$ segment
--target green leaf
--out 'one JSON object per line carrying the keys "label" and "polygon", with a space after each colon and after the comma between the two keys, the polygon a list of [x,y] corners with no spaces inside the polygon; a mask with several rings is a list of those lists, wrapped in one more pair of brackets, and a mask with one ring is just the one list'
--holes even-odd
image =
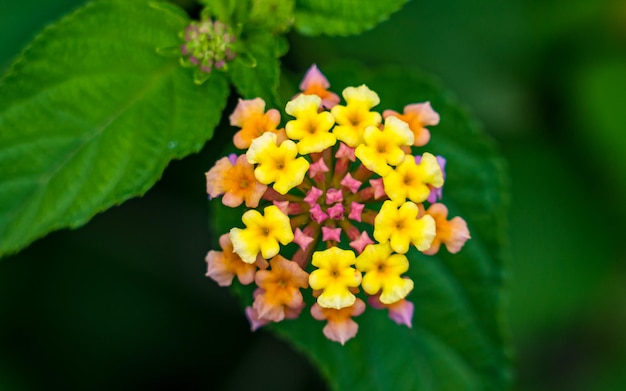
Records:
{"label": "green leaf", "polygon": [[177,58],[165,58],[156,53],[157,47],[179,46],[178,33],[188,22],[184,17],[150,7],[146,1],[109,0],[93,2],[44,31],[21,56],[0,83],[0,248],[0,255],[15,251],[54,229],[81,226],[97,213],[147,191],[159,178],[169,161],[198,151],[211,136],[220,117],[229,91],[226,80],[218,75],[201,86],[194,85],[191,70],[180,68]]}
{"label": "green leaf", "polygon": [[227,0],[202,0],[200,1],[205,7],[202,13],[206,13],[211,16],[224,23],[231,23],[235,22],[234,17],[235,10],[239,7],[246,6],[247,8],[247,1]]}
{"label": "green leaf", "polygon": [[251,98],[260,97],[266,100],[268,105],[278,105],[277,92],[280,76],[280,62],[278,58],[284,54],[285,42],[284,38],[280,36],[275,36],[267,32],[259,31],[251,31],[242,37],[243,47],[240,51],[242,55],[238,55],[229,66],[229,72],[232,83],[236,88],[239,94],[245,98]]}
{"label": "green leaf", "polygon": [[[432,129],[431,143],[415,152],[427,151],[445,156],[447,177],[442,200],[448,206],[451,216],[462,216],[467,221],[472,237],[459,254],[451,255],[443,247],[436,256],[426,256],[413,250],[408,253],[411,265],[408,275],[415,281],[415,288],[408,298],[415,306],[412,329],[397,325],[387,317],[387,312],[370,308],[354,320],[359,324],[358,335],[344,346],[326,339],[321,331],[325,323],[314,320],[308,312],[310,302],[299,318],[267,326],[292,343],[313,361],[328,380],[333,389],[342,390],[456,391],[461,390],[499,391],[509,389],[511,381],[510,345],[504,317],[503,287],[505,278],[504,251],[505,210],[508,203],[507,188],[503,163],[493,144],[449,94],[427,77],[408,69],[387,68],[375,74],[353,64],[321,69],[330,81],[334,91],[339,92],[345,87],[366,84],[380,95],[381,103],[376,110],[393,109],[400,111],[407,104],[429,100],[441,116],[441,123]],[[219,234],[227,232],[232,225],[241,226],[237,211],[227,210],[216,203]],[[234,290],[248,304],[252,301],[250,287],[235,286]]]}
{"label": "green leaf", "polygon": [[391,0],[387,1],[369,0],[296,0],[295,17],[295,27],[301,33],[307,35],[318,35],[323,34],[344,36],[358,34],[374,27],[378,24],[388,19],[389,15],[399,10],[408,0]]}
{"label": "green leaf", "polygon": [[225,23],[235,26],[242,25],[246,29],[256,29],[268,31],[274,33],[281,33],[287,31],[293,23],[293,12],[295,4],[295,0],[256,0],[252,1],[246,0],[201,0],[201,3],[206,7],[202,13],[213,17]]}
{"label": "green leaf", "polygon": [[279,33],[287,31],[293,23],[294,17],[293,12],[295,5],[295,0],[262,0],[260,1],[254,1],[251,8],[248,22],[257,26],[261,29],[265,29],[275,33]]}

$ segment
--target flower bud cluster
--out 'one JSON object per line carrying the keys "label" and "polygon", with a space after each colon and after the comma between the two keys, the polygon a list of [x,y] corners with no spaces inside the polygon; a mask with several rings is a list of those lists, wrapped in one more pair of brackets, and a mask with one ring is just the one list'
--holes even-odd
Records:
{"label": "flower bud cluster", "polygon": [[235,36],[229,27],[223,23],[218,21],[214,21],[208,18],[204,18],[199,21],[193,21],[185,30],[181,35],[185,42],[181,46],[181,51],[183,56],[181,59],[183,66],[196,67],[202,72],[207,73],[211,73],[213,69],[222,69],[226,67],[227,61],[231,61],[235,58],[235,53],[232,45],[235,41]]}

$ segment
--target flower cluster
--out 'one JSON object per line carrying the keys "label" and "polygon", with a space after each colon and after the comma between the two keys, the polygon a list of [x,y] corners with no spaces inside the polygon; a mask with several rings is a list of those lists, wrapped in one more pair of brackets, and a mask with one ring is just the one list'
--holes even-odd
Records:
{"label": "flower cluster", "polygon": [[181,34],[181,38],[185,39],[180,49],[182,54],[181,61],[182,66],[198,68],[195,76],[196,82],[200,83],[206,80],[213,69],[225,69],[227,62],[233,60],[235,56],[233,45],[235,41],[235,36],[232,30],[226,25],[218,21],[214,21],[208,17],[204,17],[199,21],[193,21]]}
{"label": "flower cluster", "polygon": [[431,136],[426,126],[438,125],[439,117],[428,102],[405,106],[403,114],[388,110],[381,113],[371,110],[380,103],[379,96],[365,85],[343,89],[344,106],[336,94],[329,91],[329,82],[314,64],[308,71],[300,87],[302,92],[286,104],[285,111],[291,118],[280,128],[280,113],[274,109],[266,111],[263,99],[240,100],[230,119],[231,124],[239,129],[234,138],[234,145],[245,153],[222,158],[206,174],[208,195],[212,198],[222,196],[223,205],[236,207],[244,203],[248,209],[242,216],[242,227],[234,227],[220,238],[221,251],[209,251],[207,275],[223,286],[230,285],[236,275],[241,284],[256,284],[252,305],[245,310],[253,330],[266,324],[299,317],[306,304],[302,292],[309,289],[316,302],[309,308],[313,318],[326,322],[323,332],[326,337],[342,344],[356,335],[359,326],[353,319],[365,311],[367,302],[373,308],[386,308],[392,321],[411,327],[413,304],[406,299],[415,284],[406,274],[411,264],[406,255],[412,246],[425,254],[435,254],[443,243],[452,254],[458,252],[470,236],[465,221],[458,216],[448,220],[448,210],[441,202],[445,160],[427,152],[413,156],[412,149],[426,144]]}

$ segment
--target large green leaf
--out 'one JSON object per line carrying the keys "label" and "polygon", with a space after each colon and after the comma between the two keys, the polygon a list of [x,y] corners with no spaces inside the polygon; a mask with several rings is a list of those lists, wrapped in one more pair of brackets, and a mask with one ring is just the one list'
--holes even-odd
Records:
{"label": "large green leaf", "polygon": [[[509,389],[511,382],[510,347],[504,316],[503,286],[505,282],[504,259],[504,229],[505,209],[508,202],[503,164],[492,143],[480,130],[453,98],[438,85],[422,75],[405,69],[386,69],[376,73],[366,71],[354,64],[322,69],[338,93],[345,86],[365,84],[379,93],[381,100],[380,110],[390,108],[401,111],[405,104],[429,100],[441,116],[441,124],[432,128],[432,140],[423,150],[442,155],[447,159],[447,177],[443,198],[452,216],[462,215],[467,221],[472,237],[460,253],[451,256],[444,248],[436,256],[426,256],[416,251],[409,252],[411,266],[408,274],[415,282],[415,288],[408,298],[416,305],[412,329],[397,325],[388,318],[386,312],[368,308],[362,316],[355,319],[359,324],[358,335],[343,346],[326,339],[322,333],[324,323],[313,320],[306,309],[297,320],[280,322],[269,327],[291,342],[313,360],[335,390],[387,390],[435,391],[482,390],[500,391]],[[219,212],[216,218],[220,233],[226,232],[231,224],[241,225],[236,220],[238,211],[227,211],[216,204]],[[236,290],[248,304],[251,300],[250,290],[236,286]]]}
{"label": "large green leaf", "polygon": [[386,1],[370,0],[296,0],[294,27],[301,33],[307,35],[318,35],[322,34],[343,36],[357,34],[370,29],[388,18],[390,14],[400,9],[408,0],[390,0]]}
{"label": "large green leaf", "polygon": [[196,86],[188,69],[181,68],[176,58],[165,58],[156,54],[156,47],[178,46],[178,33],[189,21],[177,13],[150,7],[146,1],[109,0],[93,2],[44,31],[21,56],[0,83],[0,255],[15,251],[54,229],[80,226],[97,213],[147,191],[160,176],[169,161],[199,150],[211,136],[223,109],[229,89],[223,76],[217,75],[201,86]]}

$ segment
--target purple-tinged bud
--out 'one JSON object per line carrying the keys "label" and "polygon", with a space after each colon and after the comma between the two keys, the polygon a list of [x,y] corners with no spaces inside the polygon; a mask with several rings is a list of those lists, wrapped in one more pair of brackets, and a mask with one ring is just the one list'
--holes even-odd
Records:
{"label": "purple-tinged bud", "polygon": [[357,180],[352,177],[350,173],[347,173],[340,183],[341,185],[345,187],[354,194],[356,194],[362,183],[362,182]]}
{"label": "purple-tinged bud", "polygon": [[335,189],[328,189],[326,193],[326,203],[329,205],[343,201],[343,193],[341,190]]}
{"label": "purple-tinged bud", "polygon": [[357,253],[362,253],[364,249],[367,245],[372,244],[374,243],[372,239],[371,239],[366,231],[362,231],[360,235],[349,243],[350,247],[354,248]]}
{"label": "purple-tinged bud", "polygon": [[386,195],[382,178],[376,178],[378,179],[373,179],[369,181],[370,184],[374,190],[374,197],[375,199],[379,199],[385,197]]}
{"label": "purple-tinged bud", "polygon": [[340,235],[342,230],[341,228],[335,228],[323,226],[321,229],[322,229],[322,240],[325,241],[333,241],[338,242],[342,239],[340,239]]}
{"label": "purple-tinged bud", "polygon": [[363,210],[365,205],[361,203],[353,202],[352,201],[350,208],[349,216],[348,217],[353,220],[359,222],[361,222],[361,218]]}
{"label": "purple-tinged bud", "polygon": [[273,203],[273,205],[277,206],[281,212],[285,214],[286,215],[288,215],[289,207],[289,201],[282,201],[274,200]]}
{"label": "purple-tinged bud", "polygon": [[335,155],[336,158],[345,158],[353,162],[356,161],[355,153],[355,149],[348,146],[343,143],[339,143],[339,147]]}
{"label": "purple-tinged bud", "polygon": [[412,328],[412,321],[414,310],[414,304],[405,299],[398,302],[388,306],[388,312],[389,318],[395,322],[400,325],[405,325],[410,328]]}
{"label": "purple-tinged bud", "polygon": [[319,204],[315,204],[310,210],[311,219],[318,223],[319,224],[323,223],[327,218],[328,220],[328,215],[322,211],[322,210]]}
{"label": "purple-tinged bud", "polygon": [[307,192],[307,193],[304,199],[302,199],[312,207],[316,204],[319,198],[323,193],[323,191],[314,186]]}
{"label": "purple-tinged bud", "polygon": [[308,173],[311,178],[315,178],[318,174],[325,173],[329,171],[329,169],[326,165],[323,159],[319,158],[315,163],[310,164]]}
{"label": "purple-tinged bud", "polygon": [[312,243],[314,239],[310,236],[303,232],[300,228],[296,228],[295,232],[294,233],[294,241],[303,251]]}
{"label": "purple-tinged bud", "polygon": [[335,220],[339,220],[343,218],[344,210],[344,209],[343,205],[339,203],[334,205],[327,209],[328,214],[330,218]]}

